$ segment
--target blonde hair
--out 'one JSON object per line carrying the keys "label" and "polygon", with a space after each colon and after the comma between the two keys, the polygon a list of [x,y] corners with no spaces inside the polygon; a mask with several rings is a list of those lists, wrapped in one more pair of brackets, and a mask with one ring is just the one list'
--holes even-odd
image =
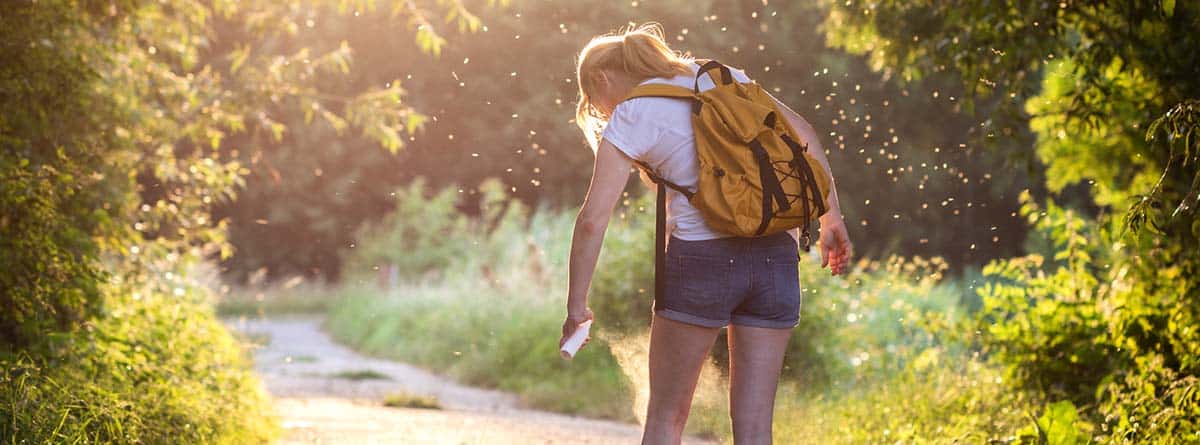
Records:
{"label": "blonde hair", "polygon": [[591,98],[596,90],[594,73],[603,70],[621,71],[638,80],[656,77],[670,77],[693,74],[690,65],[692,58],[673,51],[666,43],[662,26],[653,22],[592,38],[581,51],[577,63],[577,80],[579,87],[579,97],[576,113],[576,123],[580,127],[594,152],[597,148],[601,133],[609,118],[594,107]]}

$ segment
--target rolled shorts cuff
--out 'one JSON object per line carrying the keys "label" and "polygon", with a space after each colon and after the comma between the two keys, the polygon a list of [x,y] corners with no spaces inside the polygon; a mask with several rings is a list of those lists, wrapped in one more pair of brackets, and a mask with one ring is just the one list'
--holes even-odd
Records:
{"label": "rolled shorts cuff", "polygon": [[765,320],[749,317],[743,317],[733,316],[731,322],[732,325],[775,329],[795,329],[799,324],[799,319],[792,321],[781,321]]}
{"label": "rolled shorts cuff", "polygon": [[729,324],[729,320],[716,320],[698,316],[670,309],[655,309],[655,313],[668,319],[684,323],[702,326],[702,327],[717,328],[725,327]]}

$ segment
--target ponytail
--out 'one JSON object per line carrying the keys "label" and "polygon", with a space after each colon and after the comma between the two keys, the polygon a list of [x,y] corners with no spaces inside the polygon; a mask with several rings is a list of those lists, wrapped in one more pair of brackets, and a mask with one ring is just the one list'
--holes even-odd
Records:
{"label": "ponytail", "polygon": [[636,79],[642,79],[693,74],[690,66],[691,58],[675,52],[667,45],[661,25],[654,23],[648,23],[640,26],[593,38],[580,53],[577,65],[577,80],[580,90],[576,113],[576,123],[580,127],[594,152],[597,148],[601,133],[609,118],[593,106],[591,96],[596,90],[593,74],[604,69],[622,71]]}

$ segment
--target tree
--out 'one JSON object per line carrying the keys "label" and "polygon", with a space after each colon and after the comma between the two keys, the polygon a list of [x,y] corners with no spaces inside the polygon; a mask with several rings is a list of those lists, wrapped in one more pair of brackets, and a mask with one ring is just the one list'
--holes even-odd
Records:
{"label": "tree", "polygon": [[[62,1],[17,4],[4,15],[6,35],[3,87],[6,109],[25,109],[27,113],[6,113],[0,125],[4,138],[3,165],[5,214],[0,229],[4,230],[4,321],[0,326],[6,345],[23,345],[44,328],[68,329],[99,310],[102,283],[110,274],[123,292],[145,286],[169,289],[173,286],[151,277],[174,271],[205,255],[229,251],[222,241],[224,226],[208,213],[214,204],[234,197],[258,144],[283,139],[288,127],[281,122],[279,110],[304,109],[306,123],[318,116],[335,128],[360,130],[367,138],[394,151],[423,123],[422,117],[402,101],[405,93],[399,81],[346,91],[334,79],[349,72],[352,52],[344,42],[315,49],[285,43],[310,28],[319,15],[370,12],[382,7],[373,2],[329,1],[298,8],[276,2],[127,2]],[[414,22],[418,42],[426,51],[440,51],[444,41],[413,2],[396,2],[389,16]],[[478,28],[478,20],[456,2],[436,2],[459,27]],[[237,31],[231,35],[214,33],[216,24]],[[245,135],[231,147],[230,135]]]}
{"label": "tree", "polygon": [[[431,2],[317,1],[302,5],[270,1],[43,0],[7,2],[0,20],[0,158],[0,264],[0,397],[4,421],[0,436],[28,442],[188,442],[263,440],[267,436],[262,394],[239,362],[236,344],[207,307],[207,287],[189,272],[205,257],[229,254],[224,223],[212,217],[212,206],[235,196],[259,143],[278,140],[309,122],[284,124],[277,110],[302,109],[338,128],[361,133],[375,144],[397,151],[422,122],[418,114],[407,105],[399,82],[341,91],[337,79],[350,71],[352,48],[342,43],[311,49],[279,43],[305,31],[322,14],[385,13],[410,25],[421,47],[436,53],[444,42],[427,16],[437,14],[467,29],[479,24],[458,2],[447,0]],[[239,38],[216,32],[217,24],[229,24]],[[171,394],[145,394],[168,386]],[[225,405],[236,411],[213,414]]]}
{"label": "tree", "polygon": [[[643,2],[637,3],[572,3],[519,0],[488,16],[488,25],[479,32],[458,37],[435,59],[419,57],[419,48],[407,40],[388,38],[392,32],[385,17],[360,17],[318,21],[314,39],[353,25],[349,40],[361,65],[344,84],[351,88],[382,84],[397,76],[413,94],[408,102],[428,116],[422,131],[394,156],[365,152],[370,141],[320,125],[264,145],[259,162],[267,165],[248,176],[246,192],[219,212],[230,219],[231,240],[239,248],[225,265],[234,280],[265,267],[273,278],[299,273],[337,279],[339,251],[356,244],[352,228],[380,217],[391,208],[391,191],[421,175],[435,188],[454,187],[463,190],[462,209],[469,211],[479,196],[477,186],[484,178],[501,178],[513,194],[529,204],[563,207],[579,205],[590,174],[592,158],[571,118],[578,89],[574,82],[575,57],[590,37],[613,31],[629,22],[661,21],[677,49],[739,66],[797,109],[824,134],[858,251],[864,256],[905,255],[946,256],[957,269],[1019,252],[1025,230],[1016,214],[1018,192],[1041,182],[1038,170],[999,167],[1006,157],[983,150],[963,136],[978,124],[971,116],[954,111],[961,107],[956,79],[945,76],[904,85],[870,70],[866,58],[827,48],[819,27],[825,6],[797,2],[765,5],[760,1]],[[959,237],[940,236],[947,223],[961,229]],[[294,109],[289,119],[299,122],[302,116]],[[631,185],[630,194],[640,193],[640,186]]]}
{"label": "tree", "polygon": [[[1200,299],[1200,221],[1196,217],[1196,198],[1200,191],[1200,150],[1195,139],[1200,81],[1200,12],[1195,2],[1023,1],[1002,3],[963,0],[948,2],[835,2],[825,28],[833,43],[869,55],[876,69],[896,70],[909,80],[946,73],[959,78],[982,120],[982,139],[1001,139],[1028,127],[1036,137],[1028,151],[1047,167],[1046,185],[1054,192],[1074,183],[1085,183],[1094,202],[1104,210],[1093,238],[1051,205],[1051,216],[1032,211],[1030,219],[1050,218],[1056,222],[1043,229],[1061,249],[1052,262],[1015,276],[1002,271],[1027,269],[1028,263],[998,262],[994,267],[997,278],[1015,279],[1015,286],[984,292],[985,300],[1001,301],[1011,291],[1027,297],[999,304],[981,318],[988,333],[983,339],[1000,356],[1027,357],[1034,353],[1057,360],[1071,359],[1095,377],[1063,392],[1051,390],[1065,383],[1046,368],[1016,359],[1012,364],[1023,382],[1057,396],[1100,405],[1089,413],[1093,420],[1107,423],[1111,441],[1169,441],[1178,434],[1194,434],[1200,403],[1193,397],[1198,387]],[[1067,338],[1104,353],[1078,355],[1058,342],[1034,343],[1038,331],[1058,339]],[[1074,278],[1068,287],[1041,278],[1041,269]],[[1050,304],[1057,308],[1055,317],[1038,318]],[[1071,319],[1095,321],[1081,325]]]}

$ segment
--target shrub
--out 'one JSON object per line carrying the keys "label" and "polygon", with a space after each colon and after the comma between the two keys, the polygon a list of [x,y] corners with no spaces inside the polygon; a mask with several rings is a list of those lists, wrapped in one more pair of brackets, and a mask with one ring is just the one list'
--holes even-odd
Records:
{"label": "shrub", "polygon": [[[1026,195],[1021,213],[1029,219],[1053,256],[1050,260],[1038,254],[994,262],[983,269],[990,282],[979,290],[984,304],[974,324],[981,334],[977,339],[995,362],[1006,367],[1015,381],[1051,400],[1066,399],[1081,407],[1080,416],[1087,422],[1104,424],[1098,439],[1105,442],[1172,443],[1200,441],[1200,400],[1196,372],[1196,310],[1187,303],[1188,278],[1184,278],[1182,265],[1147,271],[1151,265],[1140,256],[1128,256],[1114,239],[1113,230],[1052,203],[1038,206]],[[1168,251],[1178,246],[1160,246],[1160,250]]]}
{"label": "shrub", "polygon": [[929,444],[980,443],[1005,443],[1013,439],[1017,430],[1028,424],[1030,417],[1036,415],[1036,400],[1029,394],[1015,389],[1003,379],[1003,371],[982,361],[936,348],[931,348],[917,355],[909,365],[898,367],[857,387],[816,394],[791,382],[783,384],[777,401],[775,435],[777,443],[867,444],[894,443]]}
{"label": "shrub", "polygon": [[416,180],[408,186],[395,191],[395,210],[378,222],[366,225],[360,229],[357,237],[358,241],[349,252],[347,263],[347,272],[362,274],[394,264],[406,278],[415,278],[427,273],[438,273],[447,269],[456,259],[469,253],[470,241],[461,237],[468,233],[468,219],[458,211],[459,195],[455,189],[447,188],[432,194],[427,191],[423,180]]}
{"label": "shrub", "polygon": [[19,438],[25,443],[214,443],[241,444],[269,442],[278,433],[266,393],[253,374],[240,343],[218,322],[210,307],[189,299],[162,295],[113,298],[107,316],[89,320],[86,329],[49,336],[36,346],[50,352],[36,355],[24,352],[0,354],[0,419],[0,437]]}

